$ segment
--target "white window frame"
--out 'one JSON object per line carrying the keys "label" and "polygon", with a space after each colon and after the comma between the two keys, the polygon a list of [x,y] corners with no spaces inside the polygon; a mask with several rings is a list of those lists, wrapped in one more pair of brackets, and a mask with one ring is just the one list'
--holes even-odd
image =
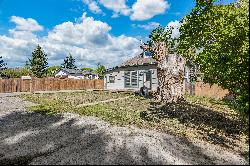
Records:
{"label": "white window frame", "polygon": [[[138,82],[139,78],[138,71],[125,71],[124,74],[124,87],[127,88],[138,88],[139,86],[139,80]],[[137,85],[133,84],[132,79],[132,73],[136,73],[136,84]],[[127,84],[128,82],[126,82],[126,74],[129,74],[128,78],[129,80],[129,85]],[[134,77],[133,80],[135,80]]]}

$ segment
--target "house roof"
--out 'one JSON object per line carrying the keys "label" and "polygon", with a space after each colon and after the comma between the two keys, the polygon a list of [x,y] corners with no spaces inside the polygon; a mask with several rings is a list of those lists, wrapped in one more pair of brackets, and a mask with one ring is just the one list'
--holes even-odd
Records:
{"label": "house roof", "polygon": [[126,61],[120,65],[120,67],[131,66],[137,66],[149,64],[155,64],[157,63],[156,60],[151,57],[144,57],[144,56],[140,54],[141,55],[138,55]]}
{"label": "house roof", "polygon": [[63,71],[69,74],[73,74],[76,75],[74,74],[88,75],[98,75],[91,72],[88,70],[73,69],[61,68],[57,70],[57,72],[62,71]]}
{"label": "house roof", "polygon": [[118,66],[111,68],[107,69],[106,72],[109,72],[119,68],[122,68],[132,66],[140,66],[152,64],[157,64],[157,61],[156,60],[151,57],[153,56],[143,56],[143,54],[140,54],[126,61],[119,66]]}
{"label": "house roof", "polygon": [[72,69],[62,68],[58,70],[62,70],[70,74],[82,74],[82,71],[78,69]]}

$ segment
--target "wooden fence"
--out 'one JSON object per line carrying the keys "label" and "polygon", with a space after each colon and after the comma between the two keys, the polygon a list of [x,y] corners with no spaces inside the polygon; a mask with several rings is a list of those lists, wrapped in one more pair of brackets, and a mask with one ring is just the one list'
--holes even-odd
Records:
{"label": "wooden fence", "polygon": [[222,99],[228,95],[229,93],[230,92],[226,89],[223,89],[223,88],[217,85],[216,84],[212,85],[206,83],[206,84],[202,82],[197,82],[194,84],[189,83],[185,85],[185,89],[188,94],[198,96],[203,97],[201,96],[213,98]]}
{"label": "wooden fence", "polygon": [[[48,78],[33,78],[30,80],[23,80],[19,78],[15,78],[17,79],[0,79],[0,93],[22,92],[46,91],[70,90],[74,90],[95,89],[104,89],[104,81],[102,80],[82,80],[70,79]],[[202,96],[215,98],[219,98],[221,99],[227,95],[228,94],[228,90],[223,89],[217,85],[213,85],[205,84],[202,82],[197,82],[197,83],[193,85],[189,83],[185,85],[185,91],[191,95],[200,96]]]}
{"label": "wooden fence", "polygon": [[91,89],[103,89],[104,87],[104,81],[102,80],[83,80],[69,79],[49,78],[33,78],[30,80],[23,80],[19,78],[15,78],[17,79],[0,79],[0,93],[22,92],[46,91],[68,90],[72,90]]}

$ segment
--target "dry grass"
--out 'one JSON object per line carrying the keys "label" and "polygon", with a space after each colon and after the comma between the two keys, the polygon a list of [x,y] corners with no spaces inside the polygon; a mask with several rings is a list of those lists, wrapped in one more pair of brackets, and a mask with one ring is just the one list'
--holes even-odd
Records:
{"label": "dry grass", "polygon": [[80,104],[106,100],[114,98],[126,97],[128,94],[101,92],[88,92],[70,93],[42,94],[22,95],[25,99],[41,104],[38,106],[28,108],[32,111],[47,113],[72,112],[87,116],[94,116],[99,117],[113,124],[124,126],[131,125],[142,128],[148,128],[170,133],[175,135],[184,136],[190,139],[198,139],[213,143],[238,152],[242,154],[247,153],[248,149],[248,124],[244,123],[243,121],[237,113],[229,108],[223,101],[205,98],[192,97],[187,96],[187,102],[180,104],[165,105],[161,103],[157,103],[152,99],[146,99],[130,94],[130,98],[118,101],[77,108],[76,106]]}

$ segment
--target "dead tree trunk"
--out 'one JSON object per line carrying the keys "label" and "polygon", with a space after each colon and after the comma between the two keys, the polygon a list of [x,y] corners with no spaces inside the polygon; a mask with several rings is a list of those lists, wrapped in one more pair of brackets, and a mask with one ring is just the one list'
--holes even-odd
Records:
{"label": "dead tree trunk", "polygon": [[158,100],[159,100],[166,103],[174,103],[183,101],[184,99],[183,95],[184,91],[184,83],[183,85],[184,77],[184,71],[185,59],[180,56],[173,54],[168,54],[167,47],[165,43],[166,42],[157,42],[159,43],[155,43],[155,45],[152,51],[157,62],[157,67],[158,85],[157,96]]}

